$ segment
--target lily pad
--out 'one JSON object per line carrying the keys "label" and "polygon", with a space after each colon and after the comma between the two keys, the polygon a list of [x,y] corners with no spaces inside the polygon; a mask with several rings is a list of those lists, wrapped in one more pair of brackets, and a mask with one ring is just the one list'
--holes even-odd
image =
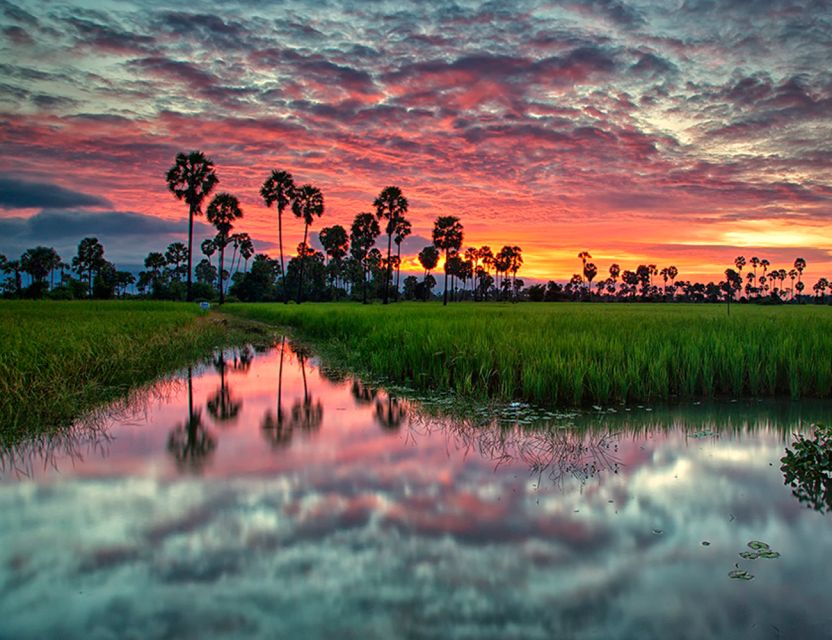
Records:
{"label": "lily pad", "polygon": [[758,552],[758,557],[768,559],[772,559],[779,558],[781,554],[778,552],[770,550],[766,550]]}
{"label": "lily pad", "polygon": [[744,551],[737,554],[744,559],[751,560],[757,559],[760,555],[760,553],[756,551]]}
{"label": "lily pad", "polygon": [[770,546],[765,542],[752,540],[747,543],[748,547],[754,550],[769,550]]}
{"label": "lily pad", "polygon": [[740,569],[736,569],[728,573],[729,578],[734,579],[747,581],[751,580],[755,577],[745,570]]}

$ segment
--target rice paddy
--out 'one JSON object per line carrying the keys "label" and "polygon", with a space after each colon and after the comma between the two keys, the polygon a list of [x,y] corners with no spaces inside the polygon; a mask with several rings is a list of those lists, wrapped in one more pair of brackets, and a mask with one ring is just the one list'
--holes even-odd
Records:
{"label": "rice paddy", "polygon": [[708,397],[828,397],[832,391],[832,314],[828,307],[811,305],[782,307],[734,305],[729,316],[723,306],[691,305],[459,304],[444,308],[437,304],[405,303],[386,306],[339,303],[308,305],[228,305],[227,312],[293,329],[300,338],[308,340],[332,363],[421,390],[453,391],[471,398],[527,401],[547,405],[571,406]]}
{"label": "rice paddy", "polygon": [[89,408],[124,395],[129,389],[191,362],[231,339],[227,322],[202,313],[196,305],[148,302],[43,302],[6,301],[0,304],[0,442],[7,443],[27,434],[44,432],[71,422]]}

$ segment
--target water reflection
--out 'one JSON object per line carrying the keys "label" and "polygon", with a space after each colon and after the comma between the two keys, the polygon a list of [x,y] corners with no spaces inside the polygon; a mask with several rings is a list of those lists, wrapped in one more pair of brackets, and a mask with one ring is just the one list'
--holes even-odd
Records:
{"label": "water reflection", "polygon": [[[744,403],[679,407],[606,408],[583,416],[550,412],[520,405],[448,419],[440,396],[420,403],[321,367],[310,353],[283,340],[270,351],[230,350],[134,397],[132,408],[51,442],[31,443],[1,456],[0,512],[14,516],[0,519],[0,616],[4,637],[323,637],[642,638],[763,637],[775,627],[786,637],[823,637],[832,620],[821,606],[832,586],[824,561],[832,551],[828,516],[803,507],[784,483],[779,461],[794,432],[829,417],[829,404]],[[748,556],[748,541],[763,541],[781,555],[768,561]],[[753,581],[730,580],[730,571],[745,571]]]}
{"label": "water reflection", "polygon": [[187,382],[188,414],[187,419],[179,424],[171,431],[168,441],[167,448],[173,457],[179,469],[194,472],[202,471],[216,447],[216,438],[206,427],[203,423],[201,410],[194,407],[193,398],[193,368],[189,367],[187,371]]}

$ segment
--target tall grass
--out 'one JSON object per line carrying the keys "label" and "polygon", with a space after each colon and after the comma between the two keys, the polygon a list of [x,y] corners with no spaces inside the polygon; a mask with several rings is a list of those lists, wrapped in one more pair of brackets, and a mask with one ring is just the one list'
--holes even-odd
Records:
{"label": "tall grass", "polygon": [[422,389],[454,390],[471,396],[564,405],[663,400],[673,397],[756,396],[829,397],[832,387],[832,311],[827,307],[804,306],[770,307],[735,305],[729,317],[724,307],[714,305],[578,304],[458,304],[445,308],[432,304],[406,303],[384,307],[343,304],[309,305],[231,305],[227,311],[265,322],[296,328],[299,335],[316,343],[323,354],[355,370],[368,372]]}
{"label": "tall grass", "polygon": [[4,301],[0,306],[0,444],[12,442],[27,434],[46,431],[74,420],[86,409],[124,394],[129,389],[206,354],[229,338],[226,323],[199,317],[200,311],[196,305],[148,302],[45,302]]}

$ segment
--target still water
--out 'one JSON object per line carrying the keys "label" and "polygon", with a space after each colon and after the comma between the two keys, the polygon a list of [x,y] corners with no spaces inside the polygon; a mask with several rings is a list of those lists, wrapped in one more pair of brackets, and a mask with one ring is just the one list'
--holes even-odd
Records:
{"label": "still water", "polygon": [[[321,369],[319,361],[284,344],[267,351],[235,350],[145,390],[58,440],[28,443],[0,457],[0,638],[665,638],[830,638],[832,626],[832,520],[800,502],[784,484],[779,462],[794,433],[830,416],[830,405],[742,403],[674,408],[636,407],[594,411],[584,416],[548,413],[515,404],[487,417],[480,411],[468,419],[442,417],[444,401],[415,402]],[[752,540],[766,543],[780,557],[751,559],[740,557]],[[734,570],[748,571],[751,581],[729,578]]]}

